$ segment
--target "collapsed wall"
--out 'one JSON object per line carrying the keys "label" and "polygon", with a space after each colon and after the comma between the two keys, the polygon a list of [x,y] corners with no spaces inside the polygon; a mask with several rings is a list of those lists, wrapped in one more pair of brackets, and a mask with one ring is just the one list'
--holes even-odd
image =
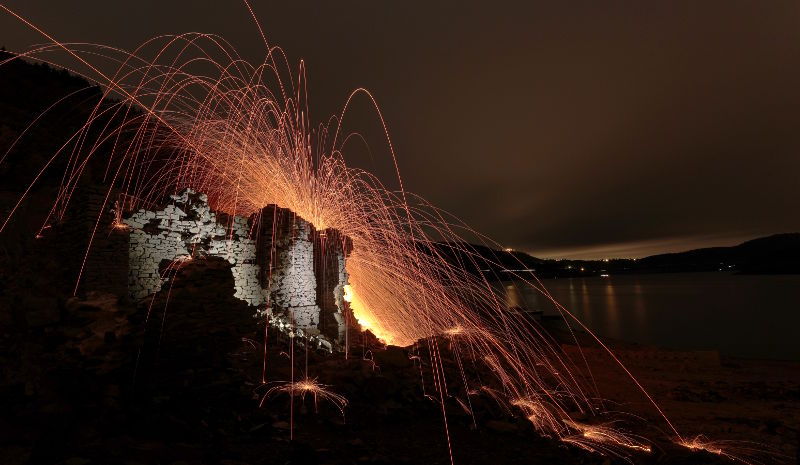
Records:
{"label": "collapsed wall", "polygon": [[255,308],[258,315],[265,315],[311,334],[322,333],[334,340],[342,340],[348,323],[348,310],[343,298],[347,277],[345,262],[351,247],[349,240],[334,230],[317,231],[312,225],[289,210],[271,205],[249,218],[216,213],[210,209],[206,195],[187,190],[180,194],[171,196],[169,204],[160,209],[141,209],[121,220],[129,230],[128,294],[131,299],[139,301],[158,292],[168,280],[169,271],[180,265],[182,261],[200,259],[207,256],[221,257],[231,263],[234,280],[235,296]]}
{"label": "collapsed wall", "polygon": [[208,256],[222,257],[231,264],[235,287],[235,296],[253,306],[263,305],[266,300],[266,294],[259,283],[255,252],[255,241],[249,238],[248,218],[224,216],[220,218],[209,208],[206,194],[198,194],[191,190],[186,190],[181,194],[171,196],[172,203],[157,211],[140,210],[122,221],[130,230],[129,253],[129,296],[138,301],[158,291],[166,280],[165,268],[176,262]]}
{"label": "collapsed wall", "polygon": [[265,241],[269,240],[269,246],[273,251],[270,266],[269,286],[270,308],[277,313],[283,312],[288,316],[296,327],[308,329],[317,328],[320,316],[320,310],[316,300],[316,292],[317,284],[314,272],[313,227],[306,221],[285,209],[277,216],[274,211],[277,207],[271,206],[262,211],[262,225],[267,226],[273,221],[269,234],[264,237]]}
{"label": "collapsed wall", "polygon": [[346,328],[351,323],[347,318],[347,304],[344,299],[345,287],[348,283],[348,276],[345,266],[346,258],[352,248],[351,240],[334,229],[325,229],[315,236],[314,247],[314,254],[315,272],[318,284],[317,293],[317,300],[322,311],[319,325],[320,331],[329,336],[344,341]]}
{"label": "collapsed wall", "polygon": [[316,330],[328,337],[337,340],[342,340],[348,321],[345,317],[348,311],[343,298],[347,277],[345,268],[346,256],[351,251],[350,241],[336,230],[330,229],[319,231],[311,224],[290,210],[270,205],[260,211],[260,226],[257,236],[258,263],[267,273],[266,280],[269,290],[268,305],[275,314],[288,317],[296,327]]}

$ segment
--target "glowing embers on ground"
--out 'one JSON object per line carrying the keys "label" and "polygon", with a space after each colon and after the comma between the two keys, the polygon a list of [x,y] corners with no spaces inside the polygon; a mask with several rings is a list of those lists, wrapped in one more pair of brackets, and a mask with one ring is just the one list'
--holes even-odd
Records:
{"label": "glowing embers on ground", "polygon": [[577,433],[564,437],[563,441],[591,451],[606,451],[612,454],[616,453],[620,448],[635,450],[647,453],[652,451],[651,446],[642,438],[625,432],[621,429],[617,428],[612,425],[593,425],[583,424],[573,421],[567,420],[564,424]]}
{"label": "glowing embers on ground", "polygon": [[721,455],[724,453],[719,443],[713,442],[701,435],[699,435],[691,439],[678,440],[679,444],[691,450],[701,450],[715,454]]}
{"label": "glowing embers on ground", "polygon": [[554,431],[559,432],[564,430],[562,422],[547,407],[548,403],[542,399],[522,398],[512,399],[510,404],[521,409],[526,417],[533,425],[538,432],[547,434]]}
{"label": "glowing embers on ground", "polygon": [[303,401],[309,393],[313,396],[315,412],[317,411],[319,399],[329,402],[337,408],[344,418],[345,413],[344,410],[348,404],[347,399],[329,389],[329,386],[318,383],[316,379],[305,378],[301,380],[293,382],[283,382],[268,389],[262,398],[260,405],[263,405],[266,399],[274,395],[281,394],[289,394],[293,402],[294,397],[300,397]]}
{"label": "glowing embers on ground", "polygon": [[647,453],[651,452],[651,446],[642,438],[626,432],[612,424],[585,424],[570,419],[562,420],[552,412],[553,406],[547,400],[540,398],[519,398],[511,401],[510,404],[521,409],[527,418],[538,432],[546,435],[554,431],[558,431],[562,441],[592,452],[600,452],[612,455],[620,455],[620,451],[626,449]]}
{"label": "glowing embers on ground", "polygon": [[737,461],[750,465],[757,465],[775,463],[789,463],[792,458],[782,454],[775,450],[763,444],[752,442],[735,441],[725,440],[711,440],[703,435],[698,435],[690,439],[677,438],[675,442],[680,445],[694,451],[703,451]]}

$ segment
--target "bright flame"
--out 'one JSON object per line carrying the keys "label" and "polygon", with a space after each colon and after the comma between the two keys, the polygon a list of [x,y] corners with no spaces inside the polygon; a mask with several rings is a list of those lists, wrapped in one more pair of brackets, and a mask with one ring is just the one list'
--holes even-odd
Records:
{"label": "bright flame", "polygon": [[395,342],[391,334],[383,326],[376,322],[376,319],[354,292],[351,285],[344,285],[344,294],[343,299],[349,303],[349,307],[359,325],[365,330],[369,330],[379,339],[387,344],[391,344]]}

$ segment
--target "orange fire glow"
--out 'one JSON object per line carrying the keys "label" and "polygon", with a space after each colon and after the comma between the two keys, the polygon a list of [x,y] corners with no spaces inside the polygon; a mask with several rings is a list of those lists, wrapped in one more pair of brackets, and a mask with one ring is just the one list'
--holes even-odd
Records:
{"label": "orange fire glow", "polygon": [[382,326],[372,313],[357,296],[351,285],[344,285],[344,300],[349,303],[349,306],[356,320],[363,330],[368,330],[374,334],[377,338],[387,344],[397,344],[397,340],[392,333]]}

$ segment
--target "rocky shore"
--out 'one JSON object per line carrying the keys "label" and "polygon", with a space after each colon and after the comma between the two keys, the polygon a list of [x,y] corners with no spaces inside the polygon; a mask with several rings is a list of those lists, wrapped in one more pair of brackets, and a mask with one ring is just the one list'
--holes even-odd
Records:
{"label": "rocky shore", "polygon": [[[536,435],[528,421],[509,414],[486,396],[472,396],[472,416],[452,398],[443,402],[424,374],[431,371],[425,356],[408,348],[384,347],[366,335],[355,339],[349,357],[316,351],[270,329],[264,349],[264,321],[253,320],[248,305],[235,297],[230,265],[222,260],[200,260],[189,263],[143,308],[119,302],[113,295],[89,293],[81,297],[4,303],[0,368],[0,455],[3,463],[124,464],[181,464],[204,463],[245,464],[343,464],[450,463],[450,453],[456,464],[528,463],[533,464],[612,464],[626,461],[587,452]],[[657,355],[648,348],[618,347],[622,357],[682,431],[704,433],[714,438],[755,440],[778,449],[788,464],[794,461],[800,402],[800,366],[792,363],[736,361]],[[600,352],[587,343],[585,351],[601,393],[613,404],[655,422],[652,411]],[[665,441],[656,444],[652,453],[633,456],[634,463],[699,464],[730,463],[723,458],[704,452],[693,452]],[[269,388],[308,376],[350,401],[343,413],[332,403],[309,393],[303,398],[276,391],[265,397]],[[448,388],[458,391],[461,381],[445,340],[441,340]],[[564,354],[574,356],[576,347],[564,339]],[[266,351],[266,384],[262,383]]]}

